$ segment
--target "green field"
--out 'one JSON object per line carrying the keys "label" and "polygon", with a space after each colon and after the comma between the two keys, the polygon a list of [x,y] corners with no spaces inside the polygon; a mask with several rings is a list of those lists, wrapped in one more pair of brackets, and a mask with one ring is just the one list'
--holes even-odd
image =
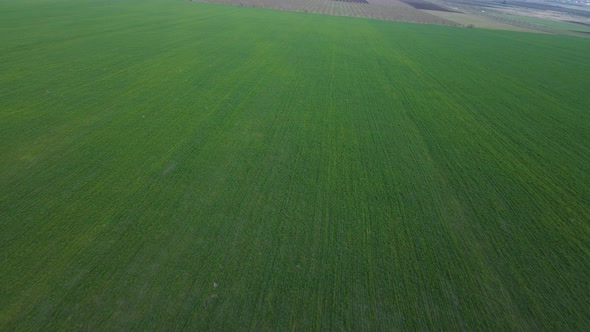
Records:
{"label": "green field", "polygon": [[590,331],[590,39],[582,38],[401,23],[169,0],[0,1],[0,331],[25,330],[399,330]]}

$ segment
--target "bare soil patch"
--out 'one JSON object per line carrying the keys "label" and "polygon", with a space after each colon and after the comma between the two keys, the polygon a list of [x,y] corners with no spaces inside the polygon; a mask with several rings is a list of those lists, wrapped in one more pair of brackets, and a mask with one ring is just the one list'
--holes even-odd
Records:
{"label": "bare soil patch", "polygon": [[403,2],[411,6],[416,9],[425,10],[437,11],[446,12],[458,12],[454,10],[449,8],[448,8],[432,3],[420,0],[400,0]]}
{"label": "bare soil patch", "polygon": [[477,28],[489,29],[496,30],[508,30],[512,31],[533,32],[540,32],[534,30],[507,24],[499,22],[489,19],[485,17],[474,15],[466,13],[450,12],[430,11],[425,11],[430,14],[455,22],[463,26],[469,26]]}
{"label": "bare soil patch", "polygon": [[587,23],[575,21],[567,20],[569,21],[565,21],[571,23],[578,24],[586,26],[589,26],[590,28],[590,23]]}
{"label": "bare soil patch", "polygon": [[355,3],[364,4],[368,4],[368,1],[366,0],[331,0],[333,1],[340,2]]}
{"label": "bare soil patch", "polygon": [[[415,8],[399,0],[191,0],[197,2],[202,2],[219,3],[242,6],[259,7],[281,10],[323,14],[339,16],[362,17],[384,20],[387,20],[456,26],[458,24],[435,15],[430,14],[425,11]],[[427,3],[423,0],[409,0],[407,1],[422,2]]]}

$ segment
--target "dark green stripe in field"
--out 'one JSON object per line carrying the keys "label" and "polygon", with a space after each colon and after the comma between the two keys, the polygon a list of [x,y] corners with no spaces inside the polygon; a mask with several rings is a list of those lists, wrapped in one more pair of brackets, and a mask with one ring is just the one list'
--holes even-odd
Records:
{"label": "dark green stripe in field", "polygon": [[0,315],[0,330],[120,329],[275,330],[578,330],[590,330],[590,92],[590,39],[405,24],[176,1],[63,1],[3,1],[0,5]]}

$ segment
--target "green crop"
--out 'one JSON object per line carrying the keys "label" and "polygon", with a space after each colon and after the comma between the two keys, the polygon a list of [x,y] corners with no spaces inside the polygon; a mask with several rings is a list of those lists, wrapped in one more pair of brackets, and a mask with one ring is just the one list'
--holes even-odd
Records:
{"label": "green crop", "polygon": [[390,22],[178,1],[15,1],[0,1],[0,270],[0,330],[369,330],[588,330],[590,322],[590,112],[590,39]]}

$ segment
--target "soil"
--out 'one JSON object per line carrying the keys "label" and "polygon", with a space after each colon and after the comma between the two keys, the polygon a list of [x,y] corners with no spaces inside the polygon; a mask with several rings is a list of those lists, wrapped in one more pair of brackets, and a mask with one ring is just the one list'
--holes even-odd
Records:
{"label": "soil", "polygon": [[368,4],[368,1],[366,0],[332,0],[335,1],[340,2],[355,3]]}
{"label": "soil", "polygon": [[446,12],[458,12],[456,11],[433,3],[425,2],[427,1],[415,0],[400,0],[403,2],[411,6],[416,9],[425,10],[437,11]]}
{"label": "soil", "polygon": [[576,24],[580,24],[582,25],[589,26],[590,28],[590,23],[579,22],[577,21],[570,21],[568,20],[567,22]]}

